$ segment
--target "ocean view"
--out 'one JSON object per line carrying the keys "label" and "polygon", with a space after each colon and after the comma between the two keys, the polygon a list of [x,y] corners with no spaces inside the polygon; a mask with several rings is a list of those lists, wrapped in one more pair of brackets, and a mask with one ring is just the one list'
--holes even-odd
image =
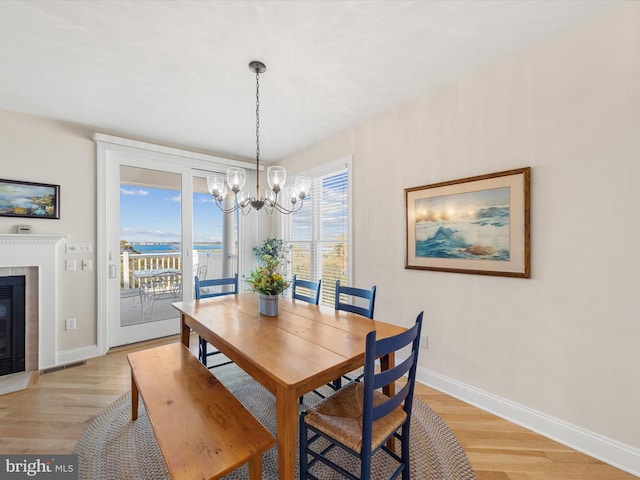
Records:
{"label": "ocean view", "polygon": [[[157,253],[165,253],[180,252],[180,243],[156,243],[146,242],[144,243],[130,243],[134,250],[142,254]],[[218,243],[214,244],[196,244],[193,246],[193,250],[217,253],[221,253],[222,249],[222,245]]]}

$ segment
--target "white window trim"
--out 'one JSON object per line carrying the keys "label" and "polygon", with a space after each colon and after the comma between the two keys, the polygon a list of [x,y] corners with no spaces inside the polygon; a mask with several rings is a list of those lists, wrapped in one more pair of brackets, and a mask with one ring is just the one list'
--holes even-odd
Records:
{"label": "white window trim", "polygon": [[[331,174],[341,170],[346,169],[348,178],[348,190],[347,194],[348,204],[348,261],[348,275],[349,279],[353,279],[353,230],[353,217],[352,213],[353,209],[352,194],[353,187],[352,170],[352,155],[349,155],[330,162],[295,174],[313,178]],[[279,220],[278,232],[281,238],[285,238],[285,222]],[[318,268],[312,265],[312,269]]]}

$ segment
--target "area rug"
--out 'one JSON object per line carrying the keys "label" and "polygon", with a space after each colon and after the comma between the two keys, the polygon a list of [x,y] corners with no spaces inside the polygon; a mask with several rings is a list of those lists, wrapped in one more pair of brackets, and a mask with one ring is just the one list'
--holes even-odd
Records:
{"label": "area rug", "polygon": [[[145,480],[162,480],[170,478],[142,401],[140,405],[138,420],[131,422],[131,400],[129,392],[114,402],[91,423],[77,444],[75,451],[79,456],[79,480],[120,480],[124,479]],[[414,401],[411,430],[411,478],[418,480],[475,480],[475,476],[459,443],[449,428],[424,402],[417,398]],[[275,399],[270,393],[234,364],[214,369],[214,373],[237,398],[275,435]],[[263,480],[277,479],[277,452],[274,446],[263,455]],[[389,467],[382,453],[373,460],[372,479],[387,478]],[[245,466],[224,477],[225,480],[244,480],[249,477]],[[309,394],[304,397],[303,409],[319,401],[319,396]],[[327,471],[320,471],[315,474],[324,480],[343,478]],[[357,463],[346,456],[343,460],[352,469],[357,469]]]}

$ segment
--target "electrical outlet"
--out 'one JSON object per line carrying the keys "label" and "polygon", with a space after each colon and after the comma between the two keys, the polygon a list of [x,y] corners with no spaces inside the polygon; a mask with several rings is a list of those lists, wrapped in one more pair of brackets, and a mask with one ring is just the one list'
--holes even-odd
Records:
{"label": "electrical outlet", "polygon": [[421,336],[420,341],[420,348],[426,349],[430,348],[428,346],[428,336]]}
{"label": "electrical outlet", "polygon": [[69,318],[65,320],[65,329],[68,330],[75,330],[76,328],[76,318]]}

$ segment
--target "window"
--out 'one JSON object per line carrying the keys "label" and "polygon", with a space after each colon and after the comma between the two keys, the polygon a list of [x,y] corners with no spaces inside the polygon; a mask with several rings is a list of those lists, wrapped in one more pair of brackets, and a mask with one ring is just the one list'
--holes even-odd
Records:
{"label": "window", "polygon": [[348,284],[349,278],[349,166],[342,161],[339,166],[333,165],[314,175],[309,175],[312,179],[311,191],[300,212],[285,217],[283,238],[291,244],[290,268],[292,277],[295,273],[301,278],[316,281],[322,278],[321,305],[334,306],[335,281],[339,279],[341,283]]}

